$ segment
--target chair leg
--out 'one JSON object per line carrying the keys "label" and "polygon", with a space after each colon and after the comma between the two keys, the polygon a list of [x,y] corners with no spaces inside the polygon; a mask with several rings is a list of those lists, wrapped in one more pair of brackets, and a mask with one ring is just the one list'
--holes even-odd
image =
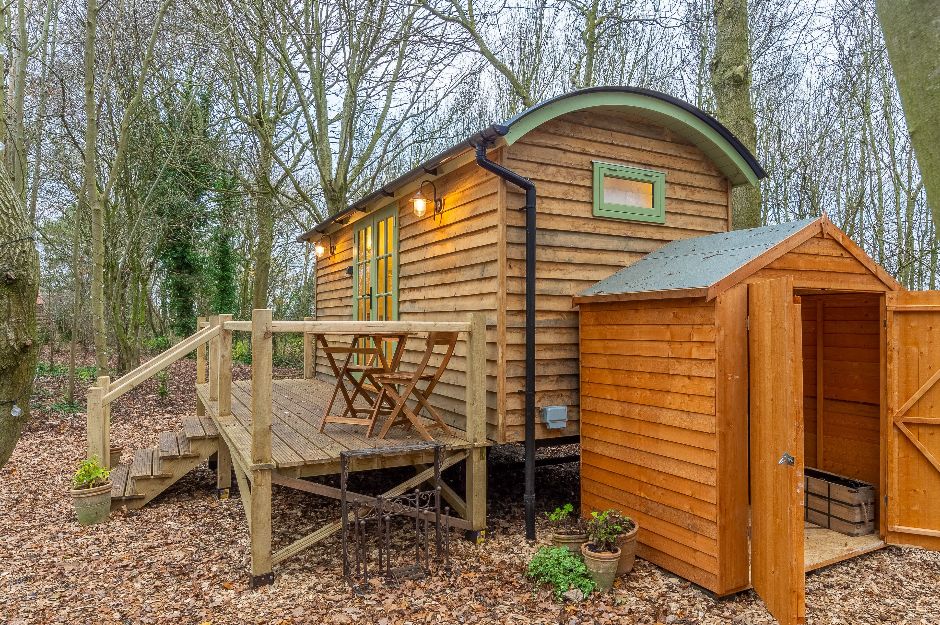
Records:
{"label": "chair leg", "polygon": [[434,422],[434,426],[441,428],[446,433],[453,436],[453,431],[446,423],[434,407],[429,404],[428,397],[416,388],[414,394],[416,396],[418,403],[416,413],[419,413],[422,406],[427,409]]}
{"label": "chair leg", "polygon": [[379,415],[386,393],[384,386],[380,388],[380,389],[371,414],[369,426],[367,430],[367,438],[372,436],[379,417]]}
{"label": "chair leg", "polygon": [[[433,438],[422,423],[420,419],[406,404],[407,395],[400,395],[395,391],[389,389],[389,394],[393,396],[396,400],[396,408],[386,421],[380,433],[379,438],[385,438],[390,430],[399,419],[403,420],[414,428],[423,439],[427,441],[433,441]],[[408,390],[414,390],[413,387]]]}
{"label": "chair leg", "polygon": [[386,420],[378,436],[380,438],[384,439],[387,435],[390,429],[398,419],[404,405],[404,400],[394,388],[389,387],[387,391],[388,395],[395,404],[389,416]]}

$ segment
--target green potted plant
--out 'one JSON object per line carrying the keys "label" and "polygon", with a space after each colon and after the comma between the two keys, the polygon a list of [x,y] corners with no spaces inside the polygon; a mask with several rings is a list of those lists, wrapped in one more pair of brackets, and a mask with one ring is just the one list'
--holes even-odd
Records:
{"label": "green potted plant", "polygon": [[92,457],[81,462],[73,477],[73,487],[71,491],[74,506],[79,523],[83,525],[90,525],[106,521],[110,513],[111,499],[111,491],[110,472],[101,465],[98,457]]}
{"label": "green potted plant", "polygon": [[588,572],[583,561],[564,547],[550,547],[546,546],[540,548],[533,557],[528,566],[526,574],[540,584],[547,584],[551,586],[556,600],[564,598],[574,601],[580,601],[594,590],[595,584]]}
{"label": "green potted plant", "polygon": [[621,515],[614,510],[609,509],[599,512],[594,510],[587,522],[588,541],[580,548],[587,569],[600,591],[605,592],[611,588],[616,577],[621,551],[617,544],[619,536],[625,533]]}
{"label": "green potted plant", "polygon": [[630,573],[633,569],[635,561],[638,529],[638,525],[634,519],[625,516],[620,519],[625,532],[617,536],[617,545],[621,550],[620,558],[618,562],[617,577]]}
{"label": "green potted plant", "polygon": [[565,505],[557,508],[546,515],[553,532],[552,537],[552,544],[559,547],[566,547],[572,554],[579,555],[581,546],[587,541],[587,535],[582,518],[575,513],[572,503],[566,503]]}

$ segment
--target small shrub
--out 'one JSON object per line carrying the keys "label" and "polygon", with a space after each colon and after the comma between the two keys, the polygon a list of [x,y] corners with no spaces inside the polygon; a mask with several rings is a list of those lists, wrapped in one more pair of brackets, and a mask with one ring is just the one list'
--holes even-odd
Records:
{"label": "small shrub", "polygon": [[570,502],[563,505],[565,506],[556,507],[554,511],[546,514],[548,521],[554,532],[558,534],[580,534],[584,533],[584,522],[582,518],[574,513],[574,507]]}
{"label": "small shrub", "polygon": [[170,340],[167,336],[153,336],[155,337],[148,338],[144,340],[144,345],[147,350],[151,352],[160,352],[165,351],[171,347]]}
{"label": "small shrub", "polygon": [[97,366],[80,366],[76,368],[76,375],[79,379],[87,381],[95,380],[98,374],[98,370]]}
{"label": "small shrub", "polygon": [[81,405],[74,401],[69,402],[69,401],[62,400],[57,402],[52,403],[49,407],[52,411],[58,412],[63,414],[72,415],[76,414],[82,410]]}
{"label": "small shrub", "polygon": [[560,600],[565,592],[572,589],[578,589],[586,596],[592,592],[596,586],[591,578],[583,561],[563,547],[542,547],[536,553],[528,565],[527,576],[533,579],[539,584],[548,584],[552,586],[556,600]]}
{"label": "small shrub", "polygon": [[67,367],[56,363],[38,362],[37,361],[35,375],[38,376],[43,376],[56,377],[66,375],[68,371]]}
{"label": "small shrub", "polygon": [[80,464],[73,477],[73,489],[87,489],[102,486],[109,481],[110,471],[104,468],[100,463],[99,459],[95,456],[90,459],[83,460]]}
{"label": "small shrub", "polygon": [[160,371],[156,374],[157,386],[157,393],[160,397],[165,399],[169,394],[169,384],[170,376],[168,370],[165,369]]}
{"label": "small shrub", "polygon": [[232,348],[232,358],[233,362],[250,365],[252,361],[251,352],[251,345],[249,340],[234,340]]}
{"label": "small shrub", "polygon": [[275,335],[272,358],[274,366],[293,367],[298,367],[303,365],[303,337],[298,335],[285,335]]}
{"label": "small shrub", "polygon": [[632,529],[632,520],[621,515],[617,510],[608,509],[600,512],[594,510],[587,522],[588,543],[593,546],[593,551],[604,552],[613,552],[617,547],[618,537]]}

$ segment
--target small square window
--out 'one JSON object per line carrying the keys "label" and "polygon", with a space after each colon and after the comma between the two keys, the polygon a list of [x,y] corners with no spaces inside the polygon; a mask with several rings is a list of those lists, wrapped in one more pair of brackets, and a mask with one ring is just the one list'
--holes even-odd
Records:
{"label": "small square window", "polygon": [[665,173],[626,166],[595,161],[593,185],[594,196],[593,215],[602,217],[658,223],[665,223]]}

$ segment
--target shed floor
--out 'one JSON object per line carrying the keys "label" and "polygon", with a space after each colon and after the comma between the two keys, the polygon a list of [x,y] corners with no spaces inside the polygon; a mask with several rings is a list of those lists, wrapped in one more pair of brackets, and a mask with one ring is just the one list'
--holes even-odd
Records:
{"label": "shed floor", "polygon": [[854,537],[845,535],[810,523],[805,523],[805,531],[804,562],[806,571],[812,571],[824,567],[883,548],[885,544],[876,533]]}

